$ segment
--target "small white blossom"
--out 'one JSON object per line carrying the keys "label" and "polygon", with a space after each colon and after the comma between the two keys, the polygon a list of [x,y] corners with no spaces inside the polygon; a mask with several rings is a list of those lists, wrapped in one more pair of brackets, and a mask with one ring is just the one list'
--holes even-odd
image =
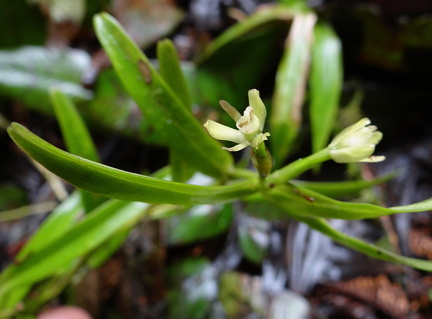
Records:
{"label": "small white blossom", "polygon": [[383,134],[377,130],[377,127],[373,125],[368,125],[372,122],[367,118],[364,118],[356,123],[346,128],[337,135],[328,146],[328,150],[330,155],[335,162],[340,163],[365,162],[379,162],[384,160],[385,156],[372,156],[376,146],[382,138]]}
{"label": "small white blossom", "polygon": [[256,149],[258,149],[261,143],[265,141],[270,134],[271,133],[261,133],[264,127],[266,116],[266,108],[259,95],[259,90],[253,89],[248,91],[249,102],[250,106],[248,106],[242,115],[232,106],[227,101],[220,101],[221,106],[236,123],[237,130],[210,120],[205,123],[204,126],[212,137],[219,140],[235,142],[237,145],[229,148],[223,147],[225,149],[229,151],[238,151],[250,146]]}

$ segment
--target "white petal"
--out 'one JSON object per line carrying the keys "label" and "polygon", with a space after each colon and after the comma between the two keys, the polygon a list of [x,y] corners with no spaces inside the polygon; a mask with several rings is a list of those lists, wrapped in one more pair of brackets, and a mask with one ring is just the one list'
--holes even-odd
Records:
{"label": "white petal", "polygon": [[254,111],[252,107],[248,106],[245,111],[243,116],[237,121],[236,125],[239,130],[243,133],[247,134],[251,134],[259,131],[260,123],[259,119],[257,117],[254,113]]}
{"label": "white petal", "polygon": [[239,151],[245,148],[250,145],[248,142],[243,142],[245,143],[238,144],[230,148],[224,147],[221,148],[232,152],[237,151]]}
{"label": "white petal", "polygon": [[259,126],[259,130],[262,131],[263,130],[267,114],[266,108],[261,98],[260,99],[259,91],[255,89],[253,89],[248,91],[248,93],[249,105],[253,108],[254,112],[258,119],[260,124]]}
{"label": "white petal", "polygon": [[208,120],[204,125],[204,126],[212,137],[219,140],[230,141],[239,144],[245,142],[245,139],[243,135],[240,131],[234,129],[211,120]]}
{"label": "white petal", "polygon": [[226,101],[222,100],[219,101],[219,102],[224,111],[236,122],[240,119],[241,115],[235,108]]}
{"label": "white petal", "polygon": [[371,162],[369,163],[376,162],[380,162],[385,160],[385,156],[372,156],[368,157],[360,161],[361,162]]}

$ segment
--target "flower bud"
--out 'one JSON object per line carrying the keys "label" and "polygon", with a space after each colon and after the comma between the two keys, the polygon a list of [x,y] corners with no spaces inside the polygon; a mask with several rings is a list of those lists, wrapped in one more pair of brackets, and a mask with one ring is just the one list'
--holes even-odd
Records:
{"label": "flower bud", "polygon": [[340,163],[365,162],[377,162],[382,161],[386,158],[383,156],[371,156],[375,150],[375,147],[382,138],[383,134],[377,130],[377,126],[369,125],[372,122],[367,118],[363,118],[363,119],[341,131],[331,142],[328,147],[328,151],[331,157],[335,162]]}

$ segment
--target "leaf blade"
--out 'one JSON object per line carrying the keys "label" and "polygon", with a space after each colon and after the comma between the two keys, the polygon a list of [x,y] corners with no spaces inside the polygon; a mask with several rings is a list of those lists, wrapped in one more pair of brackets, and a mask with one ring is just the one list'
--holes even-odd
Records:
{"label": "leaf blade", "polygon": [[338,38],[330,26],[323,24],[317,24],[314,29],[314,40],[312,46],[312,54],[310,84],[310,115],[312,135],[312,152],[315,153],[326,147],[336,119],[342,85],[342,75],[343,77],[341,50],[341,44]]}
{"label": "leaf blade", "polygon": [[17,145],[33,158],[51,171],[75,186],[99,195],[123,200],[182,205],[205,204],[230,201],[257,191],[258,187],[258,179],[253,179],[224,186],[199,186],[167,181],[123,171],[70,154],[55,147],[32,133],[18,123],[13,123],[8,129],[8,133]]}
{"label": "leaf blade", "polygon": [[107,14],[98,14],[94,20],[95,30],[117,73],[127,90],[135,100],[143,113],[151,122],[167,144],[186,161],[192,166],[206,174],[217,177],[226,175],[233,164],[232,156],[222,150],[220,144],[208,135],[200,124],[186,108],[182,102],[155,70],[148,59],[126,34],[116,20]]}

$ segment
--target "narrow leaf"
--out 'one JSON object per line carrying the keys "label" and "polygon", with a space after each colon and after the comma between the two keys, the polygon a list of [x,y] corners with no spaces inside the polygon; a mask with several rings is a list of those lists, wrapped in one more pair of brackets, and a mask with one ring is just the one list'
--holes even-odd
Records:
{"label": "narrow leaf", "polygon": [[206,174],[217,177],[226,175],[233,162],[232,156],[221,149],[220,144],[210,137],[175,93],[156,71],[148,59],[133,42],[114,18],[105,13],[96,16],[94,20],[95,30],[119,77],[127,90],[135,100],[143,113],[152,124],[165,143],[174,151],[192,166]]}
{"label": "narrow leaf", "polygon": [[[83,157],[93,161],[100,162],[99,156],[90,134],[79,113],[70,99],[62,92],[54,88],[50,91],[50,95],[56,117],[59,123],[62,134],[68,151],[75,155]],[[85,191],[81,191],[81,196],[86,212],[90,211],[103,201],[101,198],[97,198],[94,194],[89,193]]]}
{"label": "narrow leaf", "polygon": [[141,203],[133,203],[121,201],[111,200],[102,205],[92,212],[83,220],[66,232],[59,238],[40,250],[30,255],[20,263],[10,267],[0,275],[0,297],[15,287],[32,284],[55,274],[61,274],[63,269],[70,269],[69,264],[77,258],[89,253],[114,234],[127,228],[133,225],[143,217],[146,213],[147,204]]}
{"label": "narrow leaf", "polygon": [[175,47],[173,43],[170,40],[166,39],[158,42],[157,47],[157,56],[159,64],[159,72],[164,80],[169,85],[171,89],[179,98],[182,102],[184,106],[186,106],[189,111],[192,104],[192,99],[191,94],[182,70],[180,65],[180,61]]}
{"label": "narrow leaf", "polygon": [[312,150],[314,153],[326,147],[335,122],[340,98],[343,72],[342,67],[341,44],[337,36],[329,25],[322,24],[317,24],[314,29],[314,35],[312,49],[312,54],[310,84],[310,115],[312,135]]}
{"label": "narrow leaf", "polygon": [[258,181],[254,179],[224,186],[199,186],[167,181],[123,171],[70,154],[57,148],[38,137],[19,124],[13,123],[7,130],[15,143],[29,155],[48,169],[75,186],[99,195],[123,200],[184,205],[207,204],[233,200],[246,195],[256,192],[258,188]]}
{"label": "narrow leaf", "polygon": [[272,138],[271,139],[271,150],[276,162],[276,166],[280,165],[290,150],[298,134],[302,119],[302,108],[310,59],[310,48],[312,39],[313,29],[316,19],[316,15],[312,13],[296,14],[295,16],[286,43],[286,47],[276,75],[275,91],[274,93],[270,121]]}
{"label": "narrow leaf", "polygon": [[406,265],[422,270],[428,271],[432,271],[432,262],[403,256],[377,246],[347,235],[333,228],[328,222],[321,218],[307,218],[305,217],[297,218],[296,219],[307,224],[312,228],[331,238],[335,241],[345,246],[374,258]]}
{"label": "narrow leaf", "polygon": [[79,113],[70,99],[62,92],[54,88],[50,90],[50,95],[56,117],[59,122],[60,128],[68,151],[75,155],[83,157],[93,161],[100,162],[96,147],[95,147],[86,126]]}
{"label": "narrow leaf", "polygon": [[295,180],[291,181],[293,185],[308,189],[333,198],[339,198],[344,196],[358,194],[362,190],[385,182],[395,177],[395,174],[391,173],[369,180],[346,181],[332,182],[315,182]]}

